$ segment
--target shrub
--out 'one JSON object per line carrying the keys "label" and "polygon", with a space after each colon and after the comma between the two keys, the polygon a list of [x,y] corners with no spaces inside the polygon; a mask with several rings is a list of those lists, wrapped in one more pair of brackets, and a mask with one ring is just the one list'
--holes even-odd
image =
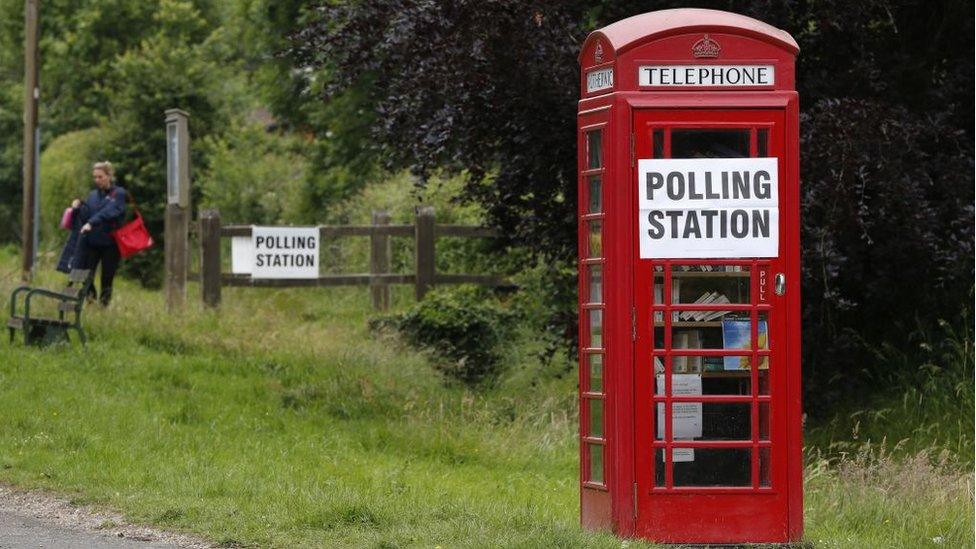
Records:
{"label": "shrub", "polygon": [[405,313],[383,320],[374,321],[374,326],[385,323],[395,326],[409,343],[419,348],[431,351],[435,358],[435,367],[449,378],[471,386],[494,382],[502,370],[503,344],[510,339],[511,331],[509,327],[514,318],[513,314],[503,309],[498,301],[487,296],[486,292],[473,287],[464,286],[448,290],[435,290]]}
{"label": "shrub", "polygon": [[91,167],[94,162],[108,159],[105,155],[105,141],[107,132],[99,128],[90,128],[61,135],[52,141],[41,155],[41,227],[41,239],[49,246],[56,243],[59,247],[63,239],[58,235],[57,225],[63,211],[74,198],[83,198],[94,188],[91,177]]}
{"label": "shrub", "polygon": [[297,223],[301,186],[307,167],[296,138],[270,133],[258,125],[234,125],[221,136],[210,136],[202,141],[202,148],[209,161],[197,181],[203,196],[202,207],[220,209],[222,222],[267,225]]}

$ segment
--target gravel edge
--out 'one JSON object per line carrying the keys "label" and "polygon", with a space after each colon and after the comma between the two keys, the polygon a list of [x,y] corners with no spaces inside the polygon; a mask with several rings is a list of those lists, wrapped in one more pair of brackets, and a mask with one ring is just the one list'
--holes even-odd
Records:
{"label": "gravel edge", "polygon": [[0,510],[33,518],[53,526],[75,531],[139,541],[165,543],[177,547],[191,549],[208,549],[216,546],[201,538],[186,534],[169,532],[145,525],[129,523],[121,513],[99,509],[86,505],[75,505],[63,496],[41,491],[25,490],[0,482]]}

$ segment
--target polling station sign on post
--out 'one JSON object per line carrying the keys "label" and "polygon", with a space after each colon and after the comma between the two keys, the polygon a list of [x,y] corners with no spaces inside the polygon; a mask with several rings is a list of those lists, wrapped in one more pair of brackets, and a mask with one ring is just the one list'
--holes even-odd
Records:
{"label": "polling station sign on post", "polygon": [[242,237],[233,241],[232,252],[233,272],[242,274],[249,273],[254,279],[313,279],[319,277],[319,229],[315,227],[269,227],[253,226],[251,238]]}
{"label": "polling station sign on post", "polygon": [[714,258],[777,257],[779,244],[778,167],[777,158],[735,158],[709,159],[642,159],[638,160],[639,236],[641,258]]}

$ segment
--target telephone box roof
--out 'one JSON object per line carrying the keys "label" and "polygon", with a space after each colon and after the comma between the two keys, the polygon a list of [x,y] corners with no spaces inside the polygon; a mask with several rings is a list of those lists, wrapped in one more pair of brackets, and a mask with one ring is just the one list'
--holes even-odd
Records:
{"label": "telephone box roof", "polygon": [[725,32],[748,35],[780,47],[795,55],[799,50],[799,46],[789,33],[758,20],[746,16],[717,10],[690,8],[682,8],[656,11],[633,16],[616,22],[595,31],[586,39],[587,43],[598,35],[605,37],[617,55],[644,42],[661,38],[670,35],[696,31],[709,32]]}

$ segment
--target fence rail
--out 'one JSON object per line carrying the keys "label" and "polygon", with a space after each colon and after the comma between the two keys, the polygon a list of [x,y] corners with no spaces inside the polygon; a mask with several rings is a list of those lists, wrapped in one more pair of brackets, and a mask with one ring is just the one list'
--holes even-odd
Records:
{"label": "fence rail", "polygon": [[[320,238],[353,237],[370,237],[370,273],[348,273],[324,275],[311,279],[256,279],[248,275],[224,273],[221,268],[221,238],[251,237],[252,227],[248,225],[221,225],[219,212],[215,210],[202,210],[195,232],[200,239],[201,264],[200,273],[191,273],[189,278],[201,281],[203,302],[206,306],[215,307],[221,302],[221,287],[324,287],[358,285],[370,285],[373,309],[384,310],[390,306],[389,286],[395,284],[414,284],[416,299],[421,299],[434,285],[467,283],[495,287],[515,287],[503,277],[495,275],[437,273],[435,267],[436,239],[440,237],[475,238],[489,238],[498,236],[497,230],[486,227],[434,223],[434,208],[425,206],[416,208],[414,225],[391,225],[389,213],[381,211],[373,212],[372,225],[318,225]],[[392,261],[391,237],[412,237],[415,241],[415,272],[403,274],[389,272]]]}

